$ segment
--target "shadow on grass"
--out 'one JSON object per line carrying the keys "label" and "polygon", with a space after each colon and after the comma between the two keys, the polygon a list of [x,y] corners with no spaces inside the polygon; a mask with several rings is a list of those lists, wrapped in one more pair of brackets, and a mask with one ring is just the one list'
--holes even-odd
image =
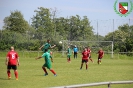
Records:
{"label": "shadow on grass", "polygon": [[6,78],[0,78],[0,80],[9,80]]}
{"label": "shadow on grass", "polygon": [[33,75],[36,76],[45,76],[43,75]]}

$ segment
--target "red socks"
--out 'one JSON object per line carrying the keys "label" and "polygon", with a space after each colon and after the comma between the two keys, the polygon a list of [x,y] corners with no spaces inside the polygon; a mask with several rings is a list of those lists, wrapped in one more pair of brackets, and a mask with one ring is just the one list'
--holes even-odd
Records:
{"label": "red socks", "polygon": [[86,71],[88,69],[88,65],[86,65]]}
{"label": "red socks", "polygon": [[10,71],[7,71],[8,77],[11,77],[11,75]]}
{"label": "red socks", "polygon": [[[52,69],[50,69],[51,72],[55,75],[56,75],[56,72]],[[46,74],[48,74],[46,69],[42,67],[42,68]]]}
{"label": "red socks", "polygon": [[18,71],[14,71],[15,77],[18,78]]}
{"label": "red socks", "polygon": [[[16,69],[14,72],[16,78],[18,78],[18,71]],[[11,73],[12,72],[8,71],[7,70],[8,78],[11,78]]]}
{"label": "red socks", "polygon": [[56,74],[54,70],[53,69],[49,70],[55,75]]}
{"label": "red socks", "polygon": [[69,58],[66,60],[69,62],[71,62],[71,59]]}

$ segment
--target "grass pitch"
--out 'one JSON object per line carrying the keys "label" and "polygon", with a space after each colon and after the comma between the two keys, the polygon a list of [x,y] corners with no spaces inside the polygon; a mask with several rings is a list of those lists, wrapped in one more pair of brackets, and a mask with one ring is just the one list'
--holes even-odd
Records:
{"label": "grass pitch", "polygon": [[[7,75],[6,70],[5,59],[4,55],[6,56],[6,54],[1,54],[2,55],[0,58],[0,88],[43,88],[61,86],[66,86],[70,85],[83,84],[99,82],[118,81],[126,81],[133,80],[133,59],[129,59],[125,58],[117,59],[116,58],[112,59],[111,60],[109,55],[105,55],[105,56],[102,60],[102,64],[100,65],[97,64],[97,56],[96,54],[92,55],[92,57],[95,63],[89,62],[89,66],[87,71],[85,68],[85,63],[82,70],[80,70],[81,58],[80,54],[77,59],[74,59],[72,55],[71,59],[71,63],[67,63],[66,56],[62,57],[61,54],[54,54],[54,62],[52,63],[52,67],[55,71],[57,73],[57,77],[53,77],[55,76],[47,69],[47,70],[49,74],[48,76],[44,76],[44,73],[41,67],[43,65],[44,61],[44,59],[36,60],[35,59],[38,55],[42,55],[40,54],[32,53],[31,55],[29,54],[25,55],[27,54],[21,55],[23,54],[19,53],[20,57],[20,66],[18,67],[19,79],[20,80],[16,81],[15,78],[13,70],[11,70],[11,76],[12,76],[11,80],[7,80]],[[133,84],[115,84],[110,86],[112,87],[110,88],[132,88],[133,86]],[[107,85],[102,85],[104,86],[100,86],[88,87],[91,88],[107,88]]]}

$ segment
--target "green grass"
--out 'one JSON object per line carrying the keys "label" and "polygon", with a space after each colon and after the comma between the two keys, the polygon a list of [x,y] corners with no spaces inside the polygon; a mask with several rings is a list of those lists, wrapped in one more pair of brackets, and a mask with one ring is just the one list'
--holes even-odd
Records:
{"label": "green grass", "polygon": [[[62,57],[61,54],[54,54],[54,63],[52,63],[52,66],[53,68],[56,72],[58,76],[56,77],[54,77],[52,73],[48,70],[49,75],[45,77],[44,74],[43,70],[41,68],[42,64],[43,66],[44,61],[43,59],[37,60],[35,60],[35,57],[42,54],[38,53],[25,53],[19,52],[20,56],[20,66],[18,67],[19,79],[17,82],[15,79],[13,70],[11,70],[12,79],[11,80],[7,80],[7,75],[6,70],[5,59],[4,55],[6,55],[6,53],[3,54],[0,52],[2,56],[0,58],[0,88],[42,88],[60,86],[65,86],[70,85],[83,84],[99,82],[118,81],[124,81],[133,80],[133,59],[122,58],[120,59],[110,59],[110,57],[109,55],[105,55],[105,56],[102,60],[102,64],[100,65],[97,64],[97,57],[94,53],[92,56],[94,61],[94,63],[89,62],[89,69],[87,70],[85,70],[85,65],[84,65],[82,70],[78,69],[80,68],[81,61],[81,57],[80,55],[78,59],[73,59],[73,55],[71,58],[72,62],[71,63],[67,63],[66,61],[66,57]],[[115,84],[110,86],[112,87],[110,88],[132,88],[133,86],[133,84]],[[101,86],[89,87],[90,88],[107,88],[107,85],[105,85]]]}

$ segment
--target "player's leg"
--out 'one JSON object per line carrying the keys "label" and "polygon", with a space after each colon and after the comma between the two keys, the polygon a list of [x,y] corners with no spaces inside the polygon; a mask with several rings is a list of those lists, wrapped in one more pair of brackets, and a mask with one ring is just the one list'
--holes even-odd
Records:
{"label": "player's leg", "polygon": [[101,58],[98,58],[98,64],[101,64]]}
{"label": "player's leg", "polygon": [[75,54],[76,60],[77,58],[77,51]]}
{"label": "player's leg", "polygon": [[67,62],[69,62],[69,55],[67,55]]}
{"label": "player's leg", "polygon": [[69,62],[71,62],[71,54],[69,57]]}
{"label": "player's leg", "polygon": [[102,59],[101,57],[99,62],[100,62],[101,65],[101,61]]}
{"label": "player's leg", "polygon": [[52,69],[48,69],[55,75],[53,76],[57,76],[55,71]]}
{"label": "player's leg", "polygon": [[43,71],[45,72],[45,76],[49,74],[48,73],[45,67],[48,65],[44,64],[42,67]]}
{"label": "player's leg", "polygon": [[70,55],[67,55],[67,61],[70,62],[71,60],[70,59]]}
{"label": "player's leg", "polygon": [[88,68],[88,58],[85,63],[86,63],[86,71]]}
{"label": "player's leg", "polygon": [[81,61],[81,65],[80,69],[82,69],[84,61],[84,60]]}
{"label": "player's leg", "polygon": [[75,58],[75,51],[74,53],[74,60]]}
{"label": "player's leg", "polygon": [[47,67],[54,75],[55,76],[57,76],[56,73],[52,68],[51,64],[48,64]]}
{"label": "player's leg", "polygon": [[12,68],[14,70],[14,74],[17,81],[18,79],[18,75],[17,66],[15,65],[13,65]]}
{"label": "player's leg", "polygon": [[90,59],[93,64],[94,62],[91,57],[90,55],[89,59]]}
{"label": "player's leg", "polygon": [[11,66],[9,64],[7,67],[7,71],[8,79],[11,79],[11,71],[10,73]]}

